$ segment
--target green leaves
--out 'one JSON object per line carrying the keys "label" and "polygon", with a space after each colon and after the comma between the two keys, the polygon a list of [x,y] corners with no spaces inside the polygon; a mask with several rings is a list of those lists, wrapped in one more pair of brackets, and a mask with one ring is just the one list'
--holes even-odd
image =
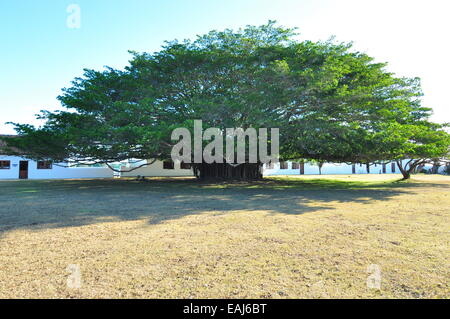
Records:
{"label": "green leaves", "polygon": [[202,119],[204,127],[231,128],[235,127],[280,128],[281,155],[284,159],[305,158],[319,161],[350,162],[366,162],[407,158],[441,157],[447,154],[450,141],[444,127],[427,121],[432,110],[421,106],[421,91],[419,79],[397,78],[384,70],[386,63],[373,63],[373,58],[359,52],[354,52],[349,43],[295,41],[295,30],[280,27],[270,20],[266,25],[238,30],[212,31],[194,40],[166,42],[162,50],[151,54],[132,52],[133,58],[124,70],[108,68],[104,71],[86,70],[83,78],[77,78],[58,98],[67,111],[40,114],[48,122],[41,128],[20,124],[14,124],[21,138],[18,146],[29,151],[29,156],[37,158],[92,160],[109,163],[130,158],[169,158],[172,142],[170,136],[173,129],[179,127],[192,128],[193,119]]}

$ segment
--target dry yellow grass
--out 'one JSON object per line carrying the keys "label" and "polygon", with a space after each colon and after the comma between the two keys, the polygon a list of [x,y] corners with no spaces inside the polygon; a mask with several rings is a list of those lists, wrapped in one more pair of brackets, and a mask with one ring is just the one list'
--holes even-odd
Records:
{"label": "dry yellow grass", "polygon": [[[450,298],[450,217],[450,178],[442,176],[415,176],[411,182],[391,182],[399,176],[386,175],[354,176],[311,176],[274,178],[255,184],[238,183],[214,185],[185,180],[155,180],[144,182],[124,180],[46,181],[0,181],[0,298],[311,298]],[[381,289],[367,288],[368,268],[373,263],[381,268]],[[81,272],[81,288],[68,288],[69,264],[78,264]]]}

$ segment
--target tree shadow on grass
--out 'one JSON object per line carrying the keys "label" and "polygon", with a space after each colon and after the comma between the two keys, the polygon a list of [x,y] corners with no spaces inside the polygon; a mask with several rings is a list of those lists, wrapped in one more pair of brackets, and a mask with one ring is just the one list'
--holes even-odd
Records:
{"label": "tree shadow on grass", "polygon": [[[353,202],[367,204],[377,201],[387,201],[406,192],[410,193],[414,188],[437,186],[431,183],[396,183],[390,182],[370,183],[325,179],[306,179],[267,179],[256,182],[231,182],[215,183],[201,182],[191,179],[154,179],[144,182],[129,180],[73,180],[19,181],[0,181],[0,236],[6,232],[18,229],[39,229],[80,226],[110,221],[118,221],[148,219],[149,224],[155,224],[189,215],[211,212],[222,214],[233,211],[264,211],[272,213],[296,215],[334,209],[330,202],[337,203]],[[450,187],[446,183],[439,187]]]}

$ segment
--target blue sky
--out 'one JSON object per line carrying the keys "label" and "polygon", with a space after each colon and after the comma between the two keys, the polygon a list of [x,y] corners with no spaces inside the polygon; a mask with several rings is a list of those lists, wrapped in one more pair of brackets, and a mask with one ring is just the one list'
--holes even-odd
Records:
{"label": "blue sky", "polygon": [[[1,0],[0,7],[0,134],[14,133],[12,127],[3,123],[7,121],[38,124],[33,115],[43,109],[54,110],[60,107],[56,97],[60,94],[61,88],[69,86],[72,79],[81,75],[83,68],[102,69],[105,65],[121,68],[127,64],[129,57],[128,50],[153,52],[158,50],[165,40],[192,38],[213,29],[238,28],[249,24],[262,25],[270,19],[289,27],[299,27],[300,39],[325,40],[334,34],[339,41],[353,41],[357,50],[364,51],[378,60],[389,62],[389,70],[401,76],[421,76],[425,94],[424,105],[434,108],[433,120],[440,122],[450,122],[450,110],[447,79],[450,69],[448,61],[449,49],[447,42],[450,23],[447,16],[449,7],[448,1],[411,1],[305,0],[221,0],[50,0]],[[81,10],[80,28],[71,29],[67,25],[67,7],[71,4],[77,4]]]}

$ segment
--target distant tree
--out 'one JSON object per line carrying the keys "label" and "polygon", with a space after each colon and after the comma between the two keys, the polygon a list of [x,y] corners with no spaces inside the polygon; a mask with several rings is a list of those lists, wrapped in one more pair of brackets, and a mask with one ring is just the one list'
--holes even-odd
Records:
{"label": "distant tree", "polygon": [[319,175],[322,175],[322,168],[325,162],[323,161],[316,160],[312,159],[308,160],[306,160],[306,162],[312,165],[317,166],[319,171]]}
{"label": "distant tree", "polygon": [[412,120],[408,123],[389,123],[385,129],[379,133],[379,140],[378,147],[375,151],[381,157],[389,158],[395,161],[404,179],[408,179],[415,170],[421,165],[428,163],[432,164],[435,163],[446,162],[449,154],[450,136],[445,130],[446,125],[432,123],[424,119]]}

